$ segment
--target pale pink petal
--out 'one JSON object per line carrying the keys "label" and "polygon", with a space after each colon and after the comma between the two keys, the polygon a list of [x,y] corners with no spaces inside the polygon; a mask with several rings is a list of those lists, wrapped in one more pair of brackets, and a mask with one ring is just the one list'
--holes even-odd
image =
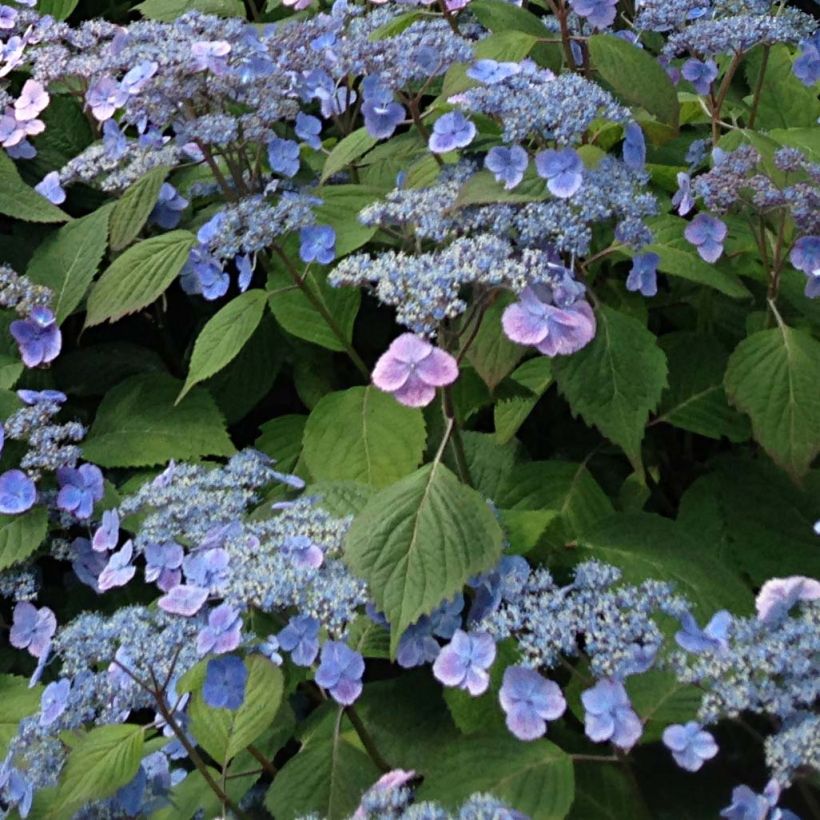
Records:
{"label": "pale pink petal", "polygon": [[432,349],[432,344],[423,338],[412,333],[405,333],[394,339],[391,344],[388,351],[393,357],[399,361],[407,363],[417,363],[426,358]]}
{"label": "pale pink petal", "polygon": [[402,404],[411,407],[423,407],[427,405],[434,399],[436,390],[433,386],[426,384],[417,374],[412,373],[402,387],[393,392],[394,397]]}
{"label": "pale pink petal", "polygon": [[536,345],[546,338],[548,331],[548,324],[546,319],[529,311],[520,303],[516,303],[507,307],[502,316],[502,326],[507,337],[514,342],[526,345]]}
{"label": "pale pink petal", "polygon": [[434,347],[426,358],[418,363],[416,371],[423,381],[430,385],[437,386],[443,386],[451,384],[458,378],[459,371],[456,359],[450,354],[440,348]]}
{"label": "pale pink petal", "polygon": [[372,375],[374,385],[385,392],[392,392],[400,388],[406,383],[410,373],[410,368],[408,364],[395,358],[390,349],[380,357],[375,366]]}

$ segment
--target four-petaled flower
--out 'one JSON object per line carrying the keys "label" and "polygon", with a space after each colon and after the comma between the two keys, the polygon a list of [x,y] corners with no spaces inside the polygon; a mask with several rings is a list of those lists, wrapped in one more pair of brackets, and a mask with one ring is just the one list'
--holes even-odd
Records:
{"label": "four-petaled flower", "polygon": [[202,691],[203,698],[206,704],[215,708],[237,709],[242,705],[245,695],[245,691],[248,675],[247,667],[239,657],[232,655],[227,655],[210,660],[207,665],[205,678]]}
{"label": "four-petaled flower", "polygon": [[569,355],[586,346],[595,336],[596,324],[594,313],[586,301],[580,300],[562,307],[551,304],[552,292],[546,285],[532,285],[522,290],[520,301],[508,306],[502,315],[502,326],[507,337],[516,343],[535,346],[542,354],[552,357],[559,355]]}
{"label": "four-petaled flower", "polygon": [[181,196],[173,185],[164,182],[160,189],[157,201],[148,218],[151,222],[165,229],[175,229],[181,220],[182,213],[189,203],[187,199]]}
{"label": "four-petaled flower", "polygon": [[624,686],[618,681],[610,679],[602,679],[592,688],[584,691],[581,696],[585,712],[585,734],[594,742],[608,741],[625,750],[630,749],[641,736],[643,727],[639,718],[632,708]]}
{"label": "four-petaled flower", "polygon": [[300,165],[300,151],[299,144],[294,141],[273,136],[267,146],[269,163],[272,171],[287,177],[292,177],[298,172]]}
{"label": "four-petaled flower", "polygon": [[555,196],[563,199],[572,197],[582,186],[584,167],[581,158],[573,148],[567,148],[559,150],[548,149],[537,154],[535,158],[535,164],[538,175],[547,180],[547,186],[550,192]]}
{"label": "four-petaled flower", "polygon": [[26,319],[16,320],[10,324],[10,331],[18,346],[22,360],[27,367],[34,367],[51,362],[59,355],[61,349],[62,337],[53,312],[45,307],[39,306],[34,308]]}
{"label": "four-petaled flower", "polygon": [[495,642],[489,634],[484,632],[468,632],[457,630],[449,644],[442,648],[433,665],[433,673],[439,681],[448,686],[464,689],[474,696],[482,694],[489,686],[489,675],[487,671],[495,660],[496,652]]}
{"label": "four-petaled flower", "polygon": [[320,664],[315,675],[315,682],[323,688],[328,690],[335,701],[343,705],[350,705],[360,696],[363,686],[361,681],[364,671],[364,661],[362,655],[341,641],[329,641],[322,646]]}
{"label": "four-petaled flower", "polygon": [[687,240],[696,247],[701,258],[710,263],[716,262],[723,253],[723,244],[728,232],[726,224],[720,220],[709,215],[700,213],[687,226],[684,233]]}
{"label": "four-petaled flower", "polygon": [[31,508],[35,502],[37,495],[36,487],[34,483],[25,473],[18,469],[11,469],[0,475],[0,513],[11,515],[22,513]]}
{"label": "four-petaled flower", "polygon": [[286,651],[290,652],[293,663],[300,666],[309,666],[314,662],[319,650],[319,643],[318,639],[320,624],[314,617],[302,615],[291,618],[285,628],[281,630],[277,637],[280,647]]}
{"label": "four-petaled flower", "polygon": [[765,582],[758,593],[755,603],[758,619],[766,623],[773,623],[787,616],[792,607],[799,601],[813,601],[820,600],[820,581],[803,576],[791,576],[784,578],[773,578]]}
{"label": "four-petaled flower", "polygon": [[374,385],[384,391],[392,394],[401,403],[410,407],[423,407],[430,403],[435,396],[436,388],[451,384],[458,378],[458,364],[453,356],[417,335],[410,333],[405,333],[394,339],[387,351],[377,361],[372,376]]}
{"label": "four-petaled flower", "polygon": [[544,678],[537,671],[525,667],[511,666],[505,670],[499,697],[502,708],[506,715],[506,723],[511,732],[518,738],[526,741],[533,740],[544,735],[547,729],[547,721],[559,719],[566,709],[566,702],[557,684]]}
{"label": "four-petaled flower", "polygon": [[451,111],[440,117],[435,123],[428,144],[429,149],[434,153],[445,153],[455,149],[465,147],[471,143],[476,133],[476,126],[459,111]]}
{"label": "four-petaled flower", "polygon": [[570,5],[573,11],[580,17],[585,19],[592,26],[599,29],[605,28],[609,26],[614,22],[616,15],[617,0],[570,0]]}
{"label": "four-petaled flower", "polygon": [[57,499],[57,504],[60,509],[73,514],[80,520],[88,519],[93,511],[94,503],[102,498],[104,493],[103,476],[99,468],[91,464],[84,464],[77,468],[58,468],[57,477],[60,487]]}
{"label": "four-petaled flower", "polygon": [[683,77],[691,83],[699,94],[704,95],[709,93],[712,82],[718,77],[718,71],[717,64],[712,60],[708,60],[704,62],[696,59],[689,59],[684,64],[681,71]]}
{"label": "four-petaled flower", "polygon": [[682,629],[675,634],[675,640],[683,648],[691,652],[696,653],[707,651],[722,651],[728,647],[728,635],[732,620],[731,614],[724,609],[715,614],[702,631],[699,627],[693,615],[687,611],[681,618]]}
{"label": "four-petaled flower", "polygon": [[811,235],[802,237],[796,241],[790,252],[789,258],[793,266],[805,274],[807,278],[805,289],[805,295],[809,298],[815,298],[820,297],[820,236]]}
{"label": "four-petaled flower", "polygon": [[630,122],[625,129],[625,137],[623,145],[623,155],[624,163],[630,168],[634,170],[639,171],[644,168],[646,159],[646,144],[642,129],[639,124],[635,122]]}
{"label": "four-petaled flower", "polygon": [[334,260],[336,253],[335,249],[336,237],[335,230],[330,225],[306,226],[300,230],[300,258],[306,263],[315,261],[321,264],[328,264]]}
{"label": "four-petaled flower", "polygon": [[657,267],[660,261],[660,257],[651,251],[634,257],[632,266],[626,282],[627,291],[639,292],[646,297],[656,296],[657,292]]}
{"label": "four-petaled flower", "polygon": [[324,554],[321,548],[307,536],[303,535],[290,535],[284,538],[282,545],[282,551],[288,554],[293,562],[296,566],[317,568],[322,565],[324,558]]}
{"label": "four-petaled flower", "polygon": [[214,608],[209,614],[207,625],[200,632],[197,638],[197,651],[202,655],[212,652],[218,654],[232,651],[238,646],[241,640],[241,631],[242,623],[239,611],[226,602]]}
{"label": "four-petaled flower", "polygon": [[28,602],[18,602],[14,607],[9,638],[11,645],[19,649],[27,649],[30,654],[38,658],[48,649],[57,624],[55,615],[50,608],[44,607],[38,610],[34,605]]}
{"label": "four-petaled flower", "polygon": [[521,181],[528,165],[529,159],[527,152],[521,146],[513,146],[509,148],[497,146],[490,150],[485,158],[485,167],[494,174],[496,181],[503,182],[506,190],[510,190],[516,187]]}
{"label": "four-petaled flower", "polygon": [[61,678],[60,680],[50,683],[43,691],[41,698],[39,722],[40,726],[48,726],[55,722],[66,709],[72,682],[67,678]]}
{"label": "four-petaled flower", "polygon": [[131,564],[133,553],[132,541],[128,540],[119,551],[112,553],[106,565],[100,574],[98,581],[98,587],[101,592],[113,588],[123,586],[133,578],[136,572],[136,567]]}
{"label": "four-petaled flower", "polygon": [[662,738],[664,743],[670,750],[677,764],[686,771],[697,772],[706,761],[715,757],[718,751],[718,746],[713,736],[693,720],[683,725],[679,724],[671,725],[664,730]]}

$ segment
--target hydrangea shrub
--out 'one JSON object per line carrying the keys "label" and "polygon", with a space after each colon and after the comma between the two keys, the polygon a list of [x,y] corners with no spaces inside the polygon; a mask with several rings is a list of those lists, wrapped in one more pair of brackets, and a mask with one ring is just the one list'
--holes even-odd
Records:
{"label": "hydrangea shrub", "polygon": [[762,0],[401,0],[246,0],[147,0],[133,7],[80,0],[11,0],[0,8],[0,705],[0,816],[15,818],[383,818],[432,819],[717,817],[765,820],[818,817],[820,654],[820,207],[820,41],[816,4]]}

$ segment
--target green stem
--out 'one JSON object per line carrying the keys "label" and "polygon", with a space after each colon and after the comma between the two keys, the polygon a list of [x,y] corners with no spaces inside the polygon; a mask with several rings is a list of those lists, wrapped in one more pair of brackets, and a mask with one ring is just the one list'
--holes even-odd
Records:
{"label": "green stem", "polygon": [[748,128],[752,129],[754,126],[759,106],[761,94],[770,55],[770,46],[765,45],[761,65],[754,92],[753,102],[748,124]]}
{"label": "green stem", "polygon": [[473,485],[460,432],[460,426],[456,417],[451,385],[443,388],[443,409],[444,415],[448,422],[448,427],[458,474],[462,482],[472,487]]}
{"label": "green stem", "polygon": [[[310,303],[321,316],[333,334],[339,341],[347,354],[365,380],[370,381],[370,371],[351,343],[347,340],[345,335],[334,318],[321,299],[314,291],[306,280],[301,276],[285,253],[276,244],[271,247],[283,264],[294,283],[302,292]],[[264,269],[265,260],[260,256]]]}
{"label": "green stem", "polygon": [[376,766],[383,772],[391,771],[393,767],[388,763],[382,755],[353,705],[348,705],[344,710],[369,756]]}

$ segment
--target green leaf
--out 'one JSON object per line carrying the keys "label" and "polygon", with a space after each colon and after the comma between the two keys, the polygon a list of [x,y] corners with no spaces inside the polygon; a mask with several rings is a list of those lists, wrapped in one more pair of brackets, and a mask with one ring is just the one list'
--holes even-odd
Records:
{"label": "green leaf", "polygon": [[40,0],[38,4],[38,13],[45,15],[50,15],[57,20],[66,20],[78,5],[79,0]]}
{"label": "green leaf", "polygon": [[820,578],[820,553],[812,526],[817,519],[817,503],[820,475],[816,470],[803,480],[807,487],[801,493],[785,474],[768,461],[760,459],[725,458],[714,463],[712,472],[697,479],[688,488],[680,501],[678,522],[701,543],[708,544],[715,559],[748,577],[758,587],[773,576],[804,575]]}
{"label": "green leaf", "polygon": [[[301,290],[295,288],[289,275],[281,271],[273,271],[268,279],[269,303],[272,313],[283,329],[297,337],[334,351],[345,351],[345,345],[331,329],[320,311]],[[351,342],[353,326],[360,303],[361,296],[359,288],[334,288],[328,285],[324,274],[310,271],[305,278],[305,285],[333,319],[345,342]]]}
{"label": "green leaf", "polygon": [[613,515],[598,522],[579,536],[579,545],[571,554],[572,563],[595,559],[610,563],[622,569],[625,581],[635,583],[652,578],[674,581],[678,592],[695,603],[700,617],[711,616],[717,608],[725,607],[739,613],[746,613],[752,610],[753,599],[750,591],[733,570],[728,569],[711,554],[712,547],[697,540],[683,527],[670,520],[654,514],[640,512]]}
{"label": "green leaf", "polygon": [[282,701],[284,682],[282,671],[263,656],[257,654],[247,657],[244,662],[248,672],[245,695],[242,705],[236,710],[209,707],[203,700],[201,692],[193,694],[190,710],[191,730],[197,741],[215,761],[224,764],[258,739],[273,722]]}
{"label": "green leaf", "polygon": [[129,248],[113,262],[93,287],[88,299],[86,323],[87,328],[107,321],[116,321],[153,303],[168,287],[181,271],[196,240],[188,231],[177,230],[147,239]]}
{"label": "green leaf", "polygon": [[223,420],[211,396],[204,389],[196,388],[179,404],[174,403],[182,384],[169,376],[157,374],[144,374],[129,378],[110,391],[103,399],[83,448],[84,456],[89,460],[104,467],[134,467],[161,464],[171,459],[192,459],[207,455],[229,456],[235,451],[225,430]]}
{"label": "green leaf", "polygon": [[496,498],[498,505],[506,511],[530,511],[553,510],[558,512],[560,518],[555,527],[550,526],[548,532],[550,542],[559,548],[577,537],[579,533],[593,526],[613,512],[612,504],[585,465],[559,461],[543,461],[518,465],[501,487]]}
{"label": "green leaf", "polygon": [[655,252],[659,257],[658,269],[662,272],[713,288],[733,298],[746,299],[751,298],[751,293],[735,274],[715,265],[708,264],[701,260],[693,246],[685,238],[683,232],[687,224],[686,220],[670,215],[664,215],[649,221],[654,237],[653,243],[645,247],[641,252]]}
{"label": "green leaf", "polygon": [[339,258],[352,252],[368,242],[376,232],[377,228],[362,224],[358,218],[359,211],[383,195],[381,189],[360,185],[332,185],[318,190],[316,195],[322,197],[322,204],[313,208],[318,224],[330,225],[336,233],[336,257]]}
{"label": "green leaf", "polygon": [[567,815],[574,798],[574,777],[571,757],[554,744],[546,740],[523,743],[507,733],[497,735],[471,736],[442,750],[418,791],[418,800],[439,800],[452,809],[476,792],[489,793],[536,820],[560,820]]}
{"label": "green leaf", "polygon": [[576,795],[568,820],[625,820],[652,820],[652,816],[643,802],[639,791],[635,786],[631,770],[628,774],[624,767],[604,764],[594,760],[590,761],[578,760],[575,764]]}
{"label": "green leaf", "polygon": [[276,460],[278,470],[288,472],[293,471],[302,452],[303,433],[308,416],[293,414],[289,414],[269,420],[260,426],[261,435],[256,439],[254,446]]}
{"label": "green leaf", "polygon": [[666,360],[654,335],[635,319],[604,305],[597,313],[598,326],[596,336],[590,344],[571,356],[556,358],[553,362],[553,371],[561,393],[567,398],[574,414],[581,415],[588,424],[597,426],[602,434],[623,448],[636,470],[641,471],[641,443],[649,414],[657,405],[666,382]]}
{"label": "green leaf", "polygon": [[131,244],[141,231],[156,204],[161,188],[170,169],[165,166],[159,166],[148,172],[145,176],[129,187],[113,207],[110,224],[110,243],[112,251],[119,251]]}
{"label": "green leaf", "polygon": [[426,439],[424,419],[421,410],[405,407],[389,395],[372,386],[352,388],[324,396],[310,414],[304,432],[304,458],[311,475],[318,480],[354,480],[379,488],[391,484],[414,470],[422,460]]}
{"label": "green leaf", "polygon": [[311,495],[315,495],[321,499],[322,508],[336,517],[344,517],[359,514],[364,508],[367,502],[374,494],[373,488],[368,485],[352,481],[325,481],[311,484],[309,490]]}
{"label": "green leaf", "polygon": [[267,299],[267,293],[261,289],[252,289],[234,298],[220,309],[206,324],[196,339],[185,384],[177,400],[181,400],[193,386],[220,371],[236,357],[253,334],[262,319]]}
{"label": "green leaf", "polygon": [[0,389],[11,389],[24,370],[24,367],[19,358],[10,354],[0,353]]}
{"label": "green leaf", "polygon": [[6,569],[28,558],[41,544],[46,537],[48,525],[48,513],[44,507],[35,507],[20,515],[10,516],[4,515],[0,516],[0,570]]}
{"label": "green leaf", "polygon": [[371,42],[375,42],[395,36],[401,33],[405,30],[417,20],[427,15],[422,10],[412,10],[398,15],[373,31],[368,38]]}
{"label": "green leaf", "polygon": [[499,525],[481,495],[463,484],[439,461],[426,466],[373,496],[354,521],[346,540],[345,559],[355,574],[367,581],[379,610],[384,612],[391,625],[391,649],[394,654],[401,634],[422,615],[429,613],[444,600],[453,596],[471,576],[491,567],[500,556],[502,535]]}
{"label": "green leaf", "polygon": [[264,313],[258,325],[247,342],[238,354],[228,365],[205,381],[203,385],[211,394],[224,415],[229,426],[246,417],[270,391],[274,384],[281,368],[283,357],[283,347],[276,323],[271,315]]}
{"label": "green leaf", "polygon": [[740,343],[730,357],[725,378],[726,391],[730,401],[739,409],[750,416],[754,436],[776,463],[795,477],[803,476],[820,450],[820,343],[806,331],[792,329],[781,323],[777,327],[755,333]]}
{"label": "green leaf", "polygon": [[193,11],[225,17],[245,18],[245,10],[241,0],[145,0],[133,7],[146,18],[166,22],[171,21],[188,12]]}
{"label": "green leaf", "polygon": [[19,720],[35,713],[40,709],[40,701],[42,686],[38,684],[30,688],[28,678],[9,674],[0,674],[0,701],[3,705],[2,712],[0,716],[0,756],[5,757],[10,740],[17,734]]}
{"label": "green leaf", "polygon": [[59,388],[75,397],[100,396],[131,375],[148,372],[166,373],[165,365],[157,353],[149,348],[123,341],[106,342],[88,347],[79,347],[60,356],[52,365]]}
{"label": "green leaf", "polygon": [[492,392],[510,372],[511,372],[526,352],[526,348],[509,340],[502,330],[501,317],[506,307],[514,300],[510,294],[494,303],[485,313],[475,337],[467,352],[467,358]]}
{"label": "green leaf", "polygon": [[660,741],[664,728],[676,723],[682,724],[695,719],[703,697],[702,692],[695,685],[679,683],[673,673],[656,669],[651,669],[643,674],[630,676],[627,681],[626,686],[633,707],[644,723],[644,732],[639,741],[643,744]]}
{"label": "green leaf", "polygon": [[314,812],[330,820],[341,820],[351,815],[356,808],[363,792],[379,777],[379,771],[364,752],[342,737],[341,730],[343,712],[339,709],[331,736],[318,732],[309,738],[301,750],[284,765],[277,775],[265,799],[265,807],[279,820],[292,820]]}
{"label": "green leaf", "polygon": [[552,363],[550,358],[545,356],[537,356],[523,363],[510,375],[508,392],[500,391],[494,409],[495,436],[499,443],[506,443],[514,437],[541,397],[552,383]]}
{"label": "green leaf", "polygon": [[[820,106],[815,89],[806,86],[793,74],[790,50],[785,44],[777,44],[770,47],[763,80],[759,96],[755,126],[761,130],[766,131],[771,129],[812,128],[816,130],[817,119],[820,115]],[[748,84],[753,89],[757,88],[764,55],[764,48],[758,47],[744,58],[744,69]]]}
{"label": "green leaf", "polygon": [[21,178],[14,163],[5,152],[0,152],[0,213],[27,222],[49,223],[66,222],[70,217],[44,197],[28,186]]}
{"label": "green leaf", "polygon": [[26,274],[32,281],[51,288],[54,293],[52,307],[60,324],[78,307],[94,277],[105,252],[107,243],[110,206],[105,206],[85,217],[72,221],[44,239],[35,251],[29,263]]}
{"label": "green leaf", "polygon": [[96,727],[80,738],[69,753],[59,792],[62,804],[79,806],[108,797],[132,780],[137,773],[142,757],[144,738],[144,727],[130,724],[117,724]]}
{"label": "green leaf", "polygon": [[538,42],[538,36],[515,30],[508,30],[495,32],[477,42],[474,49],[474,55],[476,59],[493,59],[500,62],[508,61],[519,62],[528,56]]}
{"label": "green leaf", "polygon": [[481,24],[491,31],[505,32],[510,30],[522,32],[532,35],[537,38],[544,38],[548,36],[548,31],[541,19],[525,9],[505,2],[501,0],[475,0],[470,5],[470,9]]}
{"label": "green leaf", "polygon": [[500,202],[527,203],[545,200],[548,196],[544,180],[538,177],[533,168],[529,168],[520,184],[512,190],[506,190],[503,184],[496,181],[495,176],[491,172],[482,170],[473,174],[461,187],[453,207],[463,207],[480,204],[490,204]]}
{"label": "green leaf", "polygon": [[748,420],[728,405],[723,385],[723,378],[728,355],[718,338],[694,332],[677,332],[660,337],[659,343],[667,357],[669,368],[669,386],[662,398],[658,416],[652,423],[664,422],[686,430],[715,439],[725,436],[734,442],[746,441],[751,433]]}
{"label": "green leaf", "polygon": [[[521,447],[516,444],[499,444],[492,434],[466,431],[462,435],[462,442],[472,486],[487,499],[497,497],[499,487],[508,477],[521,457]],[[449,446],[446,452],[451,468],[455,469],[455,460],[453,456],[453,447]]]}
{"label": "green leaf", "polygon": [[613,35],[593,35],[587,42],[593,66],[603,80],[610,84],[617,94],[631,105],[639,105],[676,130],[679,122],[680,109],[675,88],[668,74],[651,53]]}
{"label": "green leaf", "polygon": [[349,134],[337,143],[326,158],[320,180],[323,183],[330,177],[361,157],[377,144],[377,139],[371,136],[363,126]]}

